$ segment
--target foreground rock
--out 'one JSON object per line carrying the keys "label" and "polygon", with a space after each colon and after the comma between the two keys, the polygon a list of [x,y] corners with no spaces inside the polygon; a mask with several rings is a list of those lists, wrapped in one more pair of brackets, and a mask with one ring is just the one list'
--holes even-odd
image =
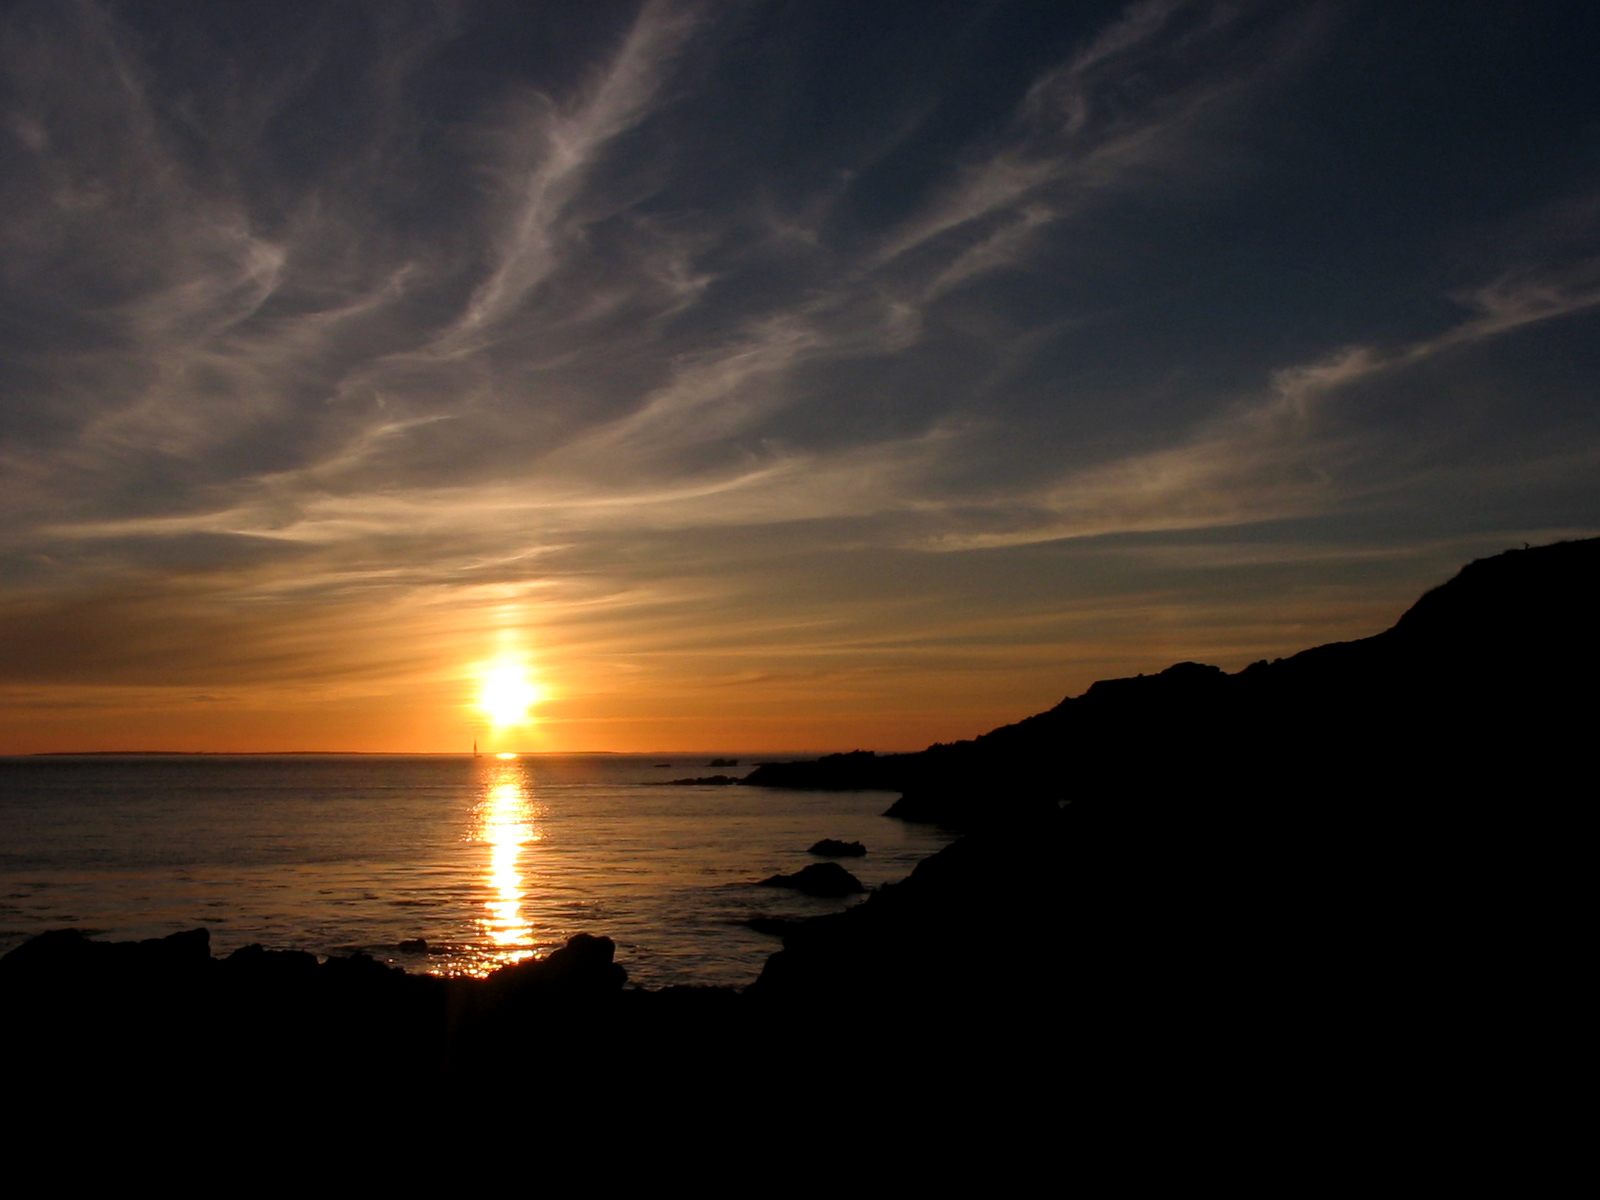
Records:
{"label": "foreground rock", "polygon": [[[308,953],[247,946],[220,960],[210,956],[208,931],[199,929],[141,942],[105,943],[68,928],[38,936],[0,959],[0,1024],[11,1036],[10,1066],[21,1078],[226,1079],[270,1089],[296,1085],[306,1062],[360,1062],[363,1081],[376,1083],[396,1072],[409,1075],[472,1074],[509,1029],[537,1019],[581,1028],[613,1018],[626,979],[610,939],[578,934],[549,956],[503,968],[482,979],[412,975],[361,954],[320,960]],[[552,1061],[567,1053],[556,1046]]]}
{"label": "foreground rock", "polygon": [[778,874],[760,881],[760,886],[791,888],[805,894],[822,897],[840,897],[864,892],[865,888],[856,877],[836,863],[809,864],[798,872],[790,875]]}
{"label": "foreground rock", "polygon": [[887,1019],[902,1029],[942,1026],[956,1012],[974,1013],[995,1006],[1056,1005],[1066,963],[1057,942],[1079,888],[1065,856],[1072,851],[1067,829],[1079,814],[1058,811],[1018,829],[971,834],[920,863],[904,882],[880,886],[866,901],[840,913],[812,918],[786,934],[783,950],[773,955],[745,995],[750,1002],[805,1022],[870,1024]]}
{"label": "foreground rock", "polygon": [[797,931],[803,923],[799,920],[758,915],[745,920],[743,924],[756,932],[778,937],[785,937]]}

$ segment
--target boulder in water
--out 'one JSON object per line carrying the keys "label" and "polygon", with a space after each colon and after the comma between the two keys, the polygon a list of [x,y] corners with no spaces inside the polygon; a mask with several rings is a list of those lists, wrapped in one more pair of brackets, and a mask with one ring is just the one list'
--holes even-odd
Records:
{"label": "boulder in water", "polygon": [[810,864],[793,875],[778,874],[761,881],[760,886],[785,887],[794,889],[809,895],[831,897],[838,897],[860,893],[866,890],[859,880],[835,862]]}

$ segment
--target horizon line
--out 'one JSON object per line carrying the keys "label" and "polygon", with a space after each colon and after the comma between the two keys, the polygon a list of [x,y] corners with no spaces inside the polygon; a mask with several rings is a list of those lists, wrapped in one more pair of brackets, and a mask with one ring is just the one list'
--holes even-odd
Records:
{"label": "horizon line", "polygon": [[[495,757],[503,751],[485,751],[476,755],[471,751],[264,750],[233,751],[123,750],[68,750],[27,752],[0,757],[172,757],[361,756],[384,757]],[[669,751],[547,750],[508,752],[520,757],[622,756],[668,758],[726,757],[732,753],[746,759],[757,755],[770,756],[774,754],[799,755],[843,753],[840,750],[806,750],[756,751],[719,751],[715,750]]]}

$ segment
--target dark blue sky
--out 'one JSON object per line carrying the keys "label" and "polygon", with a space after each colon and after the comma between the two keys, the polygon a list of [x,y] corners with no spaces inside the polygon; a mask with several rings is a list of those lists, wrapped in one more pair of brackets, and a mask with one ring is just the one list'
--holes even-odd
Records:
{"label": "dark blue sky", "polygon": [[1228,666],[1384,627],[1416,594],[1477,553],[1599,531],[1600,19],[1589,5],[1493,3],[428,3],[122,4],[54,0],[0,7],[0,702],[10,750],[157,742],[177,728],[197,747],[425,748],[460,743],[483,664],[516,661],[545,688],[543,744],[570,747],[921,745],[1024,715],[1095,679],[1194,657]]}

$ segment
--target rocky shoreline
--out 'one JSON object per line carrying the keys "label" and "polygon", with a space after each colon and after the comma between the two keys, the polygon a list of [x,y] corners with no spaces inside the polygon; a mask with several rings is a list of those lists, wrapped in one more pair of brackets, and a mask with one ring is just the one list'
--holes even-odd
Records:
{"label": "rocky shoreline", "polygon": [[748,988],[629,989],[610,939],[580,934],[546,958],[503,968],[481,980],[410,975],[361,955],[328,959],[252,946],[215,960],[204,929],[139,943],[101,943],[70,929],[42,935],[0,959],[0,1007],[13,1086],[244,1088],[258,1096],[304,1092],[309,1083],[440,1095],[526,1072],[564,1081],[543,1103],[617,1105],[616,1079],[664,1079],[685,1103],[720,1105],[767,1088],[779,1063],[788,1104],[830,1104],[840,1086],[836,1073],[799,1074],[797,1065],[875,1053],[905,1082],[901,1100],[931,1114],[948,1094],[1076,1084],[1117,1089],[1154,1071],[1173,1088],[1225,1076],[1229,1087],[1344,1086],[1362,1071],[1423,1071],[1442,1081],[1462,1075],[1456,1040],[1507,998],[1498,970],[1517,967],[1518,985],[1550,1004],[1555,944],[1573,933],[1572,857],[1580,844],[1565,782],[1590,762],[1600,540],[1559,544],[1478,561],[1424,597],[1388,632],[1228,673],[1188,662],[1149,677],[1102,682],[1047,712],[972,740],[905,755],[851,754],[755,768],[742,786],[898,789],[893,815],[949,823],[964,836],[849,910],[787,926],[782,947]]}

